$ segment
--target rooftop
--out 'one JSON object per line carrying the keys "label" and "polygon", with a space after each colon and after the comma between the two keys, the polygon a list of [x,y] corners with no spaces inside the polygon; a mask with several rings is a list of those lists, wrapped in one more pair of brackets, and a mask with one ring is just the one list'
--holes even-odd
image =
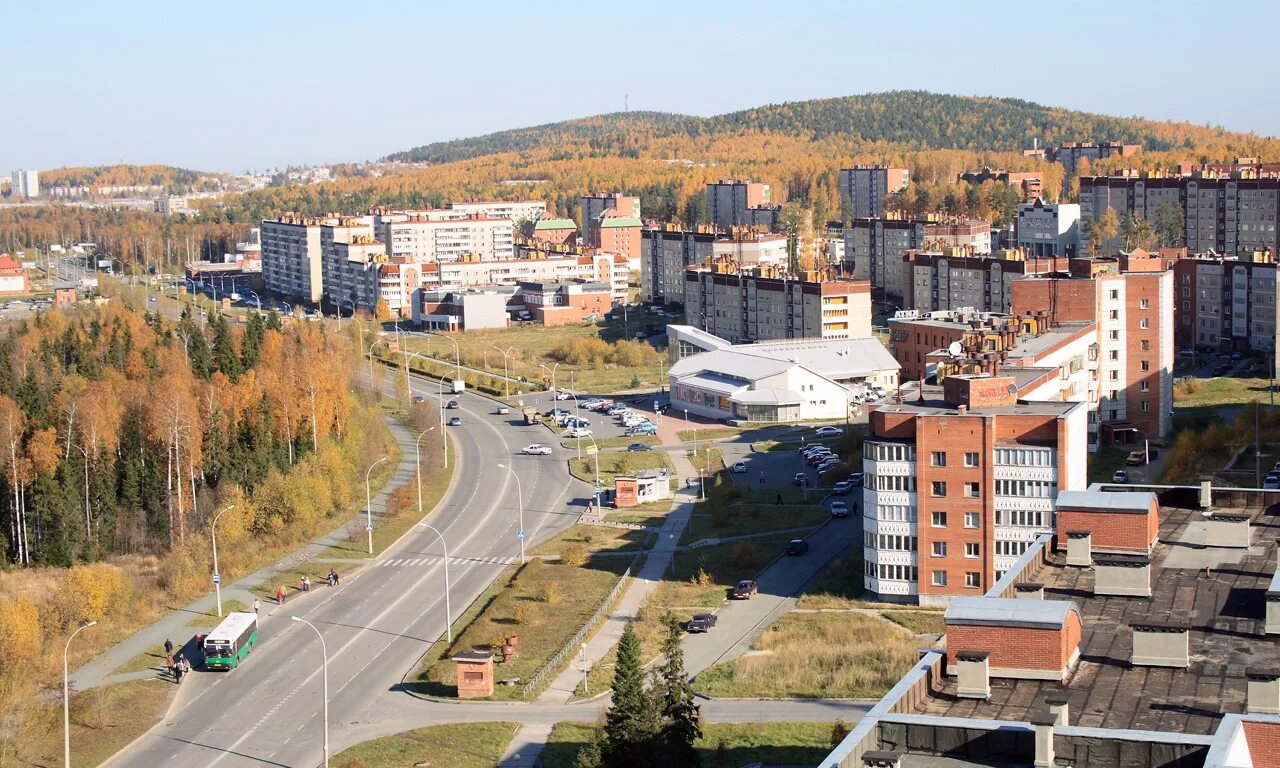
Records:
{"label": "rooftop", "polygon": [[[1203,546],[1203,515],[1199,509],[1162,508],[1159,540],[1152,558],[1152,598],[1093,596],[1093,569],[1066,567],[1063,553],[1051,553],[1047,564],[1028,578],[1045,584],[1044,601],[1071,601],[1083,614],[1083,645],[1079,663],[1064,685],[1053,681],[992,679],[990,700],[959,699],[955,694],[955,677],[947,677],[914,708],[916,713],[940,716],[1026,722],[1043,707],[1047,693],[1066,692],[1072,726],[1148,730],[1188,734],[1213,734],[1224,715],[1244,712],[1245,669],[1280,666],[1280,648],[1274,638],[1263,636],[1264,596],[1276,570],[1274,541],[1280,533],[1280,516],[1251,509],[1253,545],[1246,550]],[[1167,621],[1171,619],[1189,620],[1191,659],[1188,669],[1130,666],[1131,623]]]}
{"label": "rooftop", "polygon": [[[914,393],[900,403],[891,401],[876,405],[875,409],[882,412],[940,416],[951,415],[960,415],[958,406],[944,400],[942,386],[926,384],[922,391],[923,399]],[[970,407],[967,412],[972,415],[1012,414],[1017,415],[1045,415],[1054,416],[1066,413],[1082,403],[1063,401],[1019,401],[1009,405]],[[1001,372],[1001,376],[1012,377],[1017,382],[1019,369],[1014,368]],[[1020,369],[1034,371],[1039,375],[1043,369]]]}

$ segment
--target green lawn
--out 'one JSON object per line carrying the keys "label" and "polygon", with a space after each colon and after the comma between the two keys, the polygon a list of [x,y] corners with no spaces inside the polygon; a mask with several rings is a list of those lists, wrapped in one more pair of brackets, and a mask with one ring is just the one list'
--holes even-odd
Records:
{"label": "green lawn", "polygon": [[189,627],[204,628],[213,628],[222,622],[224,617],[233,612],[246,610],[249,606],[239,600],[224,600],[222,604],[223,616],[219,617],[215,608],[205,613],[194,615],[187,623]]}
{"label": "green lawn", "polygon": [[253,593],[260,596],[264,609],[276,605],[276,587],[283,587],[286,593],[286,602],[302,594],[300,579],[303,575],[310,579],[312,590],[328,589],[327,574],[331,568],[339,574],[340,580],[358,566],[340,563],[304,561],[278,573],[269,580],[252,588]]}
{"label": "green lawn", "polygon": [[1088,456],[1088,466],[1087,477],[1089,483],[1099,482],[1110,483],[1114,472],[1125,467],[1125,460],[1129,452],[1128,450],[1116,447],[1105,447]]}
{"label": "green lawn", "polygon": [[855,606],[864,592],[864,561],[863,546],[855,545],[843,555],[814,582],[807,587],[797,602],[797,608],[843,608]]}
{"label": "green lawn", "polygon": [[696,454],[691,451],[687,452],[691,465],[706,474],[712,474],[725,469],[725,463],[720,449],[701,444]]}
{"label": "green lawn", "polygon": [[581,460],[574,458],[569,460],[570,473],[579,479],[589,483],[594,482],[598,465],[600,483],[605,487],[613,487],[615,475],[632,473],[640,470],[666,468],[674,478],[674,469],[667,454],[662,451],[650,451],[646,452],[622,452],[602,453],[592,456],[584,455]]}
{"label": "green lawn", "polygon": [[[742,428],[721,426],[683,430],[678,432],[678,438],[683,442],[688,442],[708,440],[714,440],[736,436],[747,430]],[[751,427],[755,429],[759,427]]]}
{"label": "green lawn", "polygon": [[[777,766],[817,765],[830,752],[833,723],[787,722],[761,723],[711,723],[703,726],[703,736],[695,745],[704,768],[736,767],[754,763]],[[589,741],[597,726],[584,723],[562,722],[555,726],[540,757],[542,768],[573,768],[579,749]]]}
{"label": "green lawn", "polygon": [[[623,436],[607,438],[596,438],[596,446],[602,450],[614,448],[625,448],[634,443],[638,443],[651,446],[656,446],[660,444],[659,437],[652,435],[643,435],[639,436]],[[561,438],[561,446],[570,449],[576,449],[578,444],[577,438]],[[584,438],[582,442],[584,455],[587,447],[592,444]]]}
{"label": "green lawn", "polygon": [[725,543],[693,550],[677,551],[666,581],[662,582],[654,592],[654,605],[660,609],[681,607],[688,608],[713,607],[720,605],[726,597],[727,590],[741,580],[755,577],[762,569],[782,553],[792,535],[778,535],[743,541]]}
{"label": "green lawn", "polygon": [[[160,720],[176,687],[170,682],[154,678],[107,685],[72,694],[70,704],[70,719],[72,766],[79,768],[98,766]],[[62,765],[63,734],[59,707],[59,721],[56,728],[43,729],[23,736],[24,752],[30,759],[22,765],[43,766]]]}
{"label": "green lawn", "polygon": [[[814,506],[790,505],[777,506],[772,503],[739,502],[729,507],[725,513],[708,513],[706,504],[698,505],[681,539],[681,544],[713,537],[726,537],[761,533],[786,529],[799,528],[815,529],[830,520],[830,512],[826,508]],[[792,537],[804,537],[803,533],[794,533]]]}
{"label": "green lawn", "polygon": [[657,502],[651,502],[617,511],[608,510],[605,519],[612,521],[644,525],[655,528],[660,528],[665,522],[671,510],[672,503],[669,499]]}
{"label": "green lawn", "polygon": [[565,556],[566,552],[582,555],[604,552],[619,552],[623,551],[639,553],[646,550],[654,535],[648,531],[582,524],[573,526],[535,548],[531,554]]}
{"label": "green lawn", "polygon": [[1192,379],[1189,383],[1179,382],[1174,386],[1174,404],[1176,408],[1188,408],[1257,402],[1270,403],[1272,397],[1269,380],[1265,378],[1218,377],[1209,379]]}
{"label": "green lawn", "polygon": [[943,634],[945,630],[945,624],[941,613],[936,611],[927,612],[921,611],[894,611],[890,610],[880,612],[884,617],[906,628],[917,635],[932,634]]}
{"label": "green lawn", "polygon": [[821,613],[791,613],[776,621],[753,645],[753,649],[767,653],[740,657],[729,662],[713,666],[697,676],[693,682],[695,689],[712,697],[781,698],[872,698],[882,696],[918,659],[916,638],[881,619],[859,614]]}
{"label": "green lawn", "polygon": [[150,669],[159,672],[166,672],[165,655],[162,646],[153,651],[144,651],[111,672],[115,674],[125,674],[144,671]]}
{"label": "green lawn", "polygon": [[425,727],[361,743],[344,750],[333,758],[332,763],[338,768],[402,768],[408,766],[448,766],[452,768],[492,768],[504,754],[519,725],[513,722],[483,722],[479,723],[459,723]]}
{"label": "green lawn", "polygon": [[519,680],[518,684],[498,686],[493,698],[499,700],[519,700],[522,687],[573,635],[600,606],[630,562],[626,557],[589,558],[585,565],[577,566],[532,559],[508,580],[500,580],[469,609],[457,626],[464,627],[450,647],[438,653],[429,653],[417,677],[418,690],[434,695],[450,697],[456,695],[455,663],[449,658],[462,650],[485,649],[497,651],[504,637],[518,635],[519,656],[509,664],[499,664],[494,672],[498,680]]}

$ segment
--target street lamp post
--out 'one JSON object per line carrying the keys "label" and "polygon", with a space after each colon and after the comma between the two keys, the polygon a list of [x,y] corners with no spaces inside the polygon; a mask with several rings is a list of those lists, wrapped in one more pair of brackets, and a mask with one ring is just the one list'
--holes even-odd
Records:
{"label": "street lamp post", "polygon": [[553,367],[549,368],[544,364],[540,364],[540,367],[551,372],[551,391],[553,402],[553,407],[556,400],[556,371],[560,363],[556,362]]}
{"label": "street lamp post", "polygon": [[64,683],[63,687],[64,721],[64,768],[71,768],[69,722],[69,685],[68,656],[70,644],[77,634],[84,630],[96,625],[97,621],[91,621],[76,629],[69,637],[64,648]]}
{"label": "street lamp post", "polygon": [[588,439],[591,440],[592,446],[594,450],[594,462],[595,484],[598,489],[600,485],[599,476],[599,448],[592,436],[588,435]]}
{"label": "street lamp post", "polygon": [[423,512],[422,505],[422,490],[421,473],[420,450],[420,440],[429,432],[434,431],[435,426],[422,431],[415,441],[415,458],[417,474],[416,473],[417,496],[417,509],[420,516]]}
{"label": "street lamp post", "polygon": [[258,294],[250,289],[249,294],[254,297],[256,302],[257,308],[257,313],[260,315],[262,311],[261,304],[261,300]]}
{"label": "street lamp post", "polygon": [[447,335],[436,333],[429,333],[428,336],[438,336],[447,339],[454,345],[455,351],[455,356],[456,376],[459,381],[462,377],[460,363],[460,349],[457,340]]}
{"label": "street lamp post", "polygon": [[214,515],[211,525],[211,532],[213,559],[213,579],[215,588],[218,618],[223,616],[221,600],[220,581],[221,583],[220,573],[218,563],[218,556],[216,534],[216,526],[221,516],[230,510],[234,509],[234,505],[228,505],[227,507]]}
{"label": "street lamp post", "polygon": [[[439,426],[442,428],[442,450],[443,464],[444,468],[448,469],[447,435],[443,435],[443,429],[445,422],[444,415],[443,386],[443,378],[437,379],[438,389],[438,407],[440,422]],[[429,360],[423,354],[415,352],[409,356]],[[406,357],[406,381],[408,384],[408,366]]]}
{"label": "street lamp post", "polygon": [[451,644],[453,640],[452,629],[452,623],[450,601],[450,595],[449,557],[446,541],[441,532],[432,526],[424,522],[421,522],[417,524],[435,533],[440,540],[444,554],[445,603],[446,613],[447,641]]}
{"label": "street lamp post", "polygon": [[315,625],[310,622],[295,615],[290,617],[292,621],[304,624],[311,628],[319,639],[322,651],[323,709],[323,738],[324,768],[328,768],[330,751],[328,727],[328,703],[327,648],[323,636]]}
{"label": "street lamp post", "polygon": [[373,551],[372,535],[373,529],[371,511],[370,478],[372,469],[382,462],[387,460],[389,457],[382,457],[373,463],[368,469],[366,476],[366,503],[367,523],[366,528],[368,540],[368,553],[372,555]]}
{"label": "street lamp post", "polygon": [[509,466],[502,464],[498,464],[499,467],[507,470],[515,479],[517,483],[518,489],[519,528],[518,535],[520,546],[520,561],[522,565],[525,563],[525,531],[523,521],[523,500],[522,483],[517,473]]}
{"label": "street lamp post", "polygon": [[511,347],[505,350],[499,347],[493,347],[503,355],[504,369],[504,385],[505,399],[509,399],[510,395],[509,389],[510,381],[508,365],[508,356],[516,347]]}

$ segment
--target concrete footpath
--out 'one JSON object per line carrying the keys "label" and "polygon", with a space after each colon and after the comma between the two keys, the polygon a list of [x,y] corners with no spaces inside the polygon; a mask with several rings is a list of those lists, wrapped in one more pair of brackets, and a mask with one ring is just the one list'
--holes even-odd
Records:
{"label": "concrete footpath", "polygon": [[[150,651],[160,654],[159,665],[163,667],[163,646],[166,639],[172,640],[188,658],[197,658],[194,646],[186,649],[183,644],[193,644],[194,633],[207,630],[190,626],[197,618],[214,610],[216,606],[215,594],[211,592],[187,605],[169,612],[72,673],[70,677],[71,688],[82,691],[103,684],[149,677],[156,674],[154,670],[116,675],[110,673],[144,652]],[[222,588],[223,606],[234,599],[250,606],[256,596],[250,590],[263,584],[273,582],[276,575],[301,563],[314,560],[326,561],[318,556],[330,547],[347,542],[349,533],[355,530],[363,532],[365,523],[364,510],[360,509],[345,523],[324,536],[290,553],[277,562],[252,573]],[[385,513],[387,500],[392,491],[411,482],[415,471],[414,437],[396,418],[384,415],[384,422],[401,450],[400,461],[390,479],[371,501],[372,514],[376,518]],[[262,614],[269,616],[277,607],[274,599],[260,601]],[[287,585],[291,591],[286,601],[307,598]],[[361,565],[364,559],[349,558],[335,561]]]}

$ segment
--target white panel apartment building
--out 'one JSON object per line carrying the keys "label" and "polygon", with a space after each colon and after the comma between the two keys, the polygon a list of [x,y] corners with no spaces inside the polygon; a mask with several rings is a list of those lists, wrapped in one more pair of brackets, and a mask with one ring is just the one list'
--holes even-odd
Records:
{"label": "white panel apartment building", "polygon": [[1018,204],[1015,225],[1015,246],[1026,253],[1029,258],[1074,256],[1078,252],[1080,208],[1079,204],[1050,204],[1038,199],[1033,203]]}
{"label": "white panel apartment building", "polygon": [[263,220],[261,224],[262,272],[266,289],[275,293],[313,303],[319,303],[325,294],[324,263],[326,248],[332,250],[335,243],[345,243],[362,238],[372,238],[374,230],[370,217],[327,218],[305,217],[286,213],[278,219]]}
{"label": "white panel apartment building", "polygon": [[480,260],[501,260],[514,258],[514,226],[512,220],[504,218],[475,216],[459,219],[441,218],[425,212],[409,214],[405,220],[391,220],[384,223],[380,234],[390,256],[414,263],[455,262],[468,258]]}
{"label": "white panel apartment building", "polygon": [[451,203],[448,209],[464,216],[476,216],[484,218],[503,218],[515,223],[530,221],[535,221],[546,214],[546,203],[539,201],[475,201],[462,203]]}

